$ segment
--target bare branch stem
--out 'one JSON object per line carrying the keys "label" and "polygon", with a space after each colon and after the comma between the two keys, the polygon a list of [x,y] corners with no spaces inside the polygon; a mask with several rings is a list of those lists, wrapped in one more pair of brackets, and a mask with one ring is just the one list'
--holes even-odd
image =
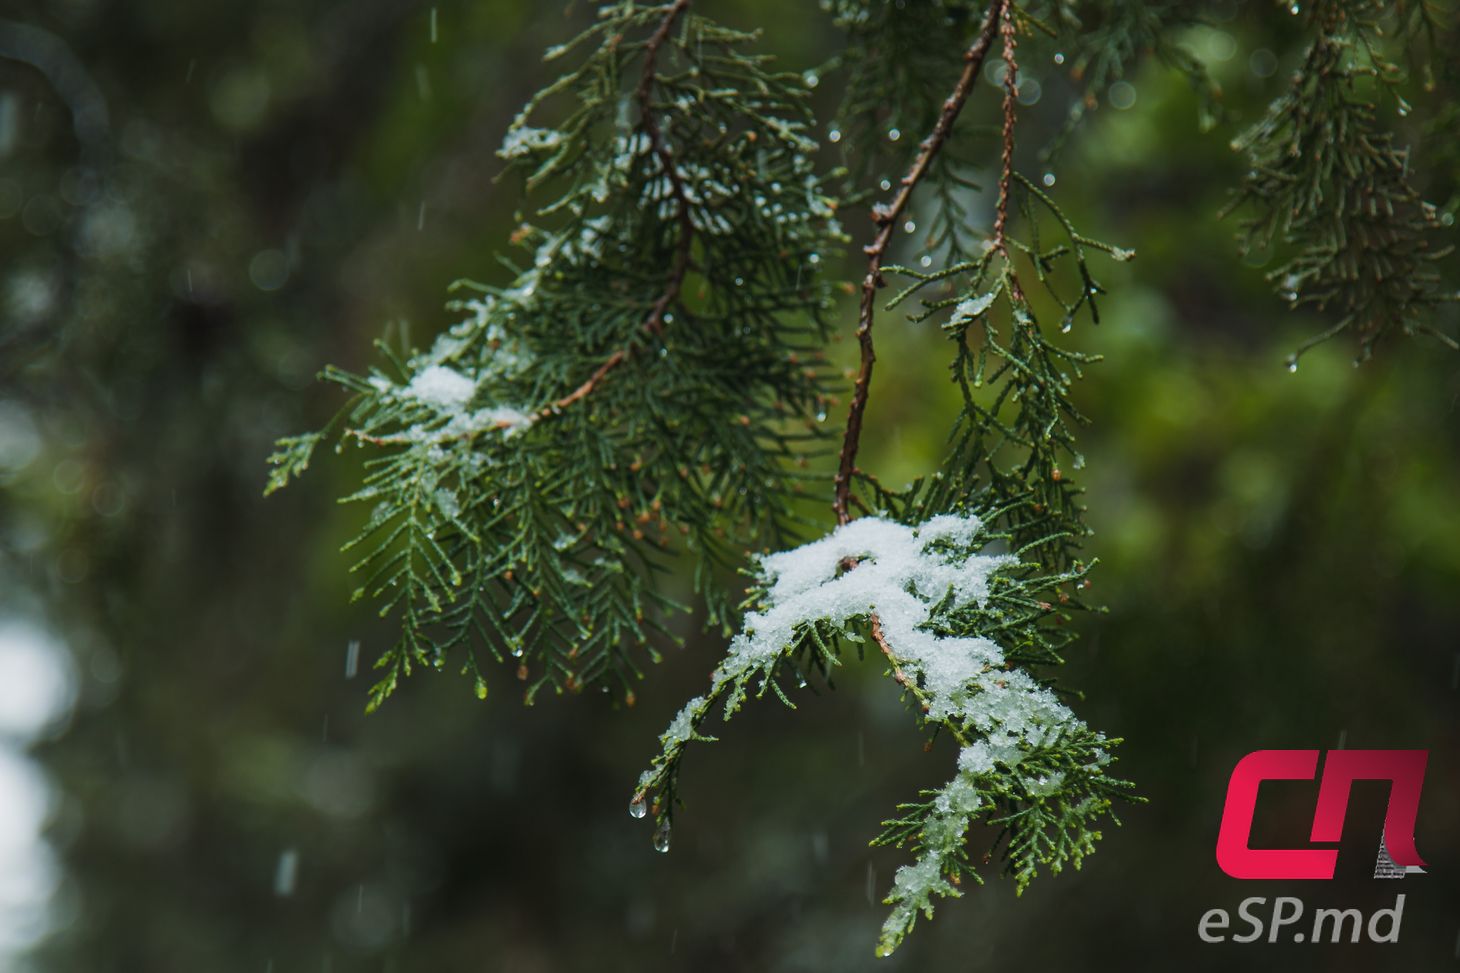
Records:
{"label": "bare branch stem", "polygon": [[872,219],[879,229],[872,243],[863,248],[868,260],[867,274],[863,278],[857,332],[860,349],[860,367],[856,378],[835,481],[834,509],[838,524],[849,523],[851,486],[875,357],[872,333],[877,292],[884,284],[881,271],[886,252],[913,192],[950,136],[954,123],[970,94],[993,42],[1001,17],[1005,17],[1010,0],[994,0],[986,13],[978,36],[964,56],[964,67],[952,92],[945,101],[932,133],[921,143],[919,152],[908,172],[901,178],[899,189],[890,204],[877,204],[872,211]]}
{"label": "bare branch stem", "polygon": [[1001,0],[1002,57],[1004,61],[1004,78],[1001,174],[999,181],[995,223],[993,229],[993,247],[1008,258],[1007,240],[1008,205],[1013,173],[1013,160],[1018,84],[1016,54],[1017,43],[1015,25],[1011,12],[1012,0]]}

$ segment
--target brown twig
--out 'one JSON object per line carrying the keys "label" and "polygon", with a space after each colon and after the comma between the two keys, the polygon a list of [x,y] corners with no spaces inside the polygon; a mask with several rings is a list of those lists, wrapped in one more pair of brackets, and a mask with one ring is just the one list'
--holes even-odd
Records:
{"label": "brown twig", "polygon": [[[921,709],[925,714],[931,708],[925,692],[918,686],[915,680],[908,677],[893,649],[886,640],[880,619],[874,612],[870,617],[870,627],[873,638],[889,662],[894,680],[907,691],[911,693],[918,702]],[[963,733],[952,722],[944,724],[960,745],[967,746],[968,742]]]}
{"label": "brown twig", "polygon": [[953,91],[945,101],[932,133],[921,143],[919,152],[907,174],[902,177],[899,190],[890,204],[873,206],[872,217],[879,229],[872,243],[863,248],[868,257],[868,270],[863,280],[857,332],[861,361],[856,379],[835,481],[834,509],[839,525],[850,521],[850,492],[875,356],[872,335],[877,290],[884,285],[881,273],[882,263],[898,222],[906,208],[913,191],[926,174],[934,158],[946,142],[980,72],[1001,20],[1008,8],[1009,0],[994,0],[986,13],[978,37],[964,55],[964,68]]}
{"label": "brown twig", "polygon": [[[652,96],[656,73],[657,56],[679,17],[690,6],[690,0],[674,0],[644,49],[644,65],[634,94],[640,109],[640,127],[649,139],[651,150],[662,166],[676,201],[677,219],[680,229],[674,256],[664,289],[652,305],[643,323],[643,330],[652,335],[659,335],[663,331],[665,315],[678,298],[689,269],[694,231],[687,191],[653,110]],[[543,407],[534,418],[545,418],[589,395],[604,377],[629,358],[630,350],[625,348],[614,352],[580,385],[567,395]]]}
{"label": "brown twig", "polygon": [[889,661],[895,681],[906,689],[917,692],[916,684],[907,677],[892,649],[886,640],[880,619],[875,613],[871,617],[871,635]]}
{"label": "brown twig", "polygon": [[591,376],[566,396],[558,399],[541,409],[534,415],[534,419],[543,419],[589,395],[601,380],[627,357],[627,352],[621,349],[615,352],[598,367]]}
{"label": "brown twig", "polygon": [[1018,87],[1016,52],[1016,26],[1010,12],[1011,0],[1001,0],[1002,55],[1004,62],[1004,78],[1001,173],[998,189],[998,198],[992,240],[994,248],[1008,258],[1007,239],[1008,204],[1013,172],[1014,136]]}

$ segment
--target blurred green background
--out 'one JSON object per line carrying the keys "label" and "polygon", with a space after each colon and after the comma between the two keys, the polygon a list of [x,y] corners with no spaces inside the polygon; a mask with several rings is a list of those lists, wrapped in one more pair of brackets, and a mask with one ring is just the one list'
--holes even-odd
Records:
{"label": "blurred green background", "polygon": [[[1297,36],[1271,4],[1223,2],[1187,40],[1223,83],[1226,118],[1201,134],[1194,93],[1157,64],[1130,76],[1051,167],[1056,197],[1102,238],[1139,251],[1133,263],[1107,266],[1104,324],[1076,327],[1077,345],[1106,355],[1078,391],[1093,424],[1084,440],[1096,589],[1110,613],[1088,619],[1062,680],[1088,694],[1077,708],[1090,724],[1127,739],[1120,766],[1151,803],[1128,808],[1083,872],[1039,880],[1020,900],[999,880],[941,907],[891,960],[872,960],[885,890],[906,854],[865,845],[895,804],[951,773],[947,740],[928,753],[878,665],[851,666],[833,693],[753,706],[688,764],[672,854],[658,855],[625,804],[668,716],[702,686],[724,643],[700,634],[650,674],[632,711],[591,696],[520,705],[511,671],[496,669],[485,704],[455,675],[418,675],[375,716],[362,715],[367,674],[345,678],[351,640],[367,661],[392,639],[392,625],[349,601],[342,542],[357,514],[334,503],[357,475],[351,459],[321,458],[303,483],[265,502],[259,495],[272,439],[322,424],[341,397],[312,378],[325,361],[359,368],[385,330],[421,343],[451,320],[439,307],[452,278],[491,278],[519,201],[493,153],[514,110],[548,75],[538,55],[592,15],[585,2],[370,0],[14,0],[0,3],[0,969],[53,971],[345,971],[1199,969],[1449,970],[1460,966],[1460,743],[1455,716],[1460,669],[1460,358],[1427,343],[1396,345],[1357,371],[1341,341],[1318,349],[1291,375],[1282,361],[1320,322],[1286,314],[1216,215],[1241,169],[1227,142],[1283,85]],[[1431,749],[1417,842],[1432,870],[1399,883],[1370,880],[1386,792],[1358,786],[1335,883],[1240,883],[1221,875],[1212,854],[1227,774],[1249,750],[1345,746]],[[932,468],[955,408],[940,335],[884,317],[863,464],[893,485]],[[1300,894],[1313,906],[1390,906],[1399,890],[1409,900],[1398,946],[1202,945],[1195,932],[1201,913],[1255,895]],[[767,45],[798,71],[834,54],[840,37],[814,2],[705,2],[706,10],[767,32]],[[1059,123],[1072,92],[1045,44],[1025,56],[1024,165]],[[1315,787],[1265,789],[1260,841],[1302,843]],[[970,125],[994,117],[991,81],[974,94]],[[1421,187],[1445,205],[1454,174]],[[817,95],[834,105],[837,75],[824,76]],[[848,209],[847,226],[859,240],[870,226]]]}

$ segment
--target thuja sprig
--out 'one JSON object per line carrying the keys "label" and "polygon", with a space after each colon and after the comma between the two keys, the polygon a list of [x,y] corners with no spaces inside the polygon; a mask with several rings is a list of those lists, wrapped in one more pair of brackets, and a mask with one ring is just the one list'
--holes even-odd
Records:
{"label": "thuja sprig", "polygon": [[[380,362],[363,374],[325,370],[352,397],[327,430],[279,441],[268,491],[303,473],[326,438],[365,455],[359,487],[344,500],[369,505],[363,530],[350,543],[362,597],[401,620],[400,640],[380,658],[373,708],[414,668],[459,665],[485,696],[488,658],[514,666],[526,696],[599,687],[631,704],[641,661],[657,657],[686,586],[662,583],[678,559],[688,560],[711,625],[730,633],[733,570],[753,577],[736,633],[705,694],[682,707],[632,797],[631,812],[655,819],[654,846],[668,850],[683,755],[717,708],[728,718],[749,699],[829,676],[848,645],[879,658],[923,731],[957,743],[957,773],[946,785],[900,807],[875,842],[908,847],[916,857],[896,875],[878,951],[893,951],[916,922],[998,852],[1021,890],[1038,871],[1079,865],[1129,784],[1110,775],[1113,741],[1084,725],[1051,682],[1090,582],[1074,384],[1098,357],[1066,347],[1058,336],[1084,317],[1100,322],[1102,262],[1134,255],[1083,234],[1052,195],[1016,168],[1021,36],[1043,33],[1067,50],[1077,98],[1064,134],[1142,49],[1207,83],[1179,36],[1196,18],[1185,4],[828,1],[849,36],[844,99],[829,134],[857,164],[850,173],[820,166],[807,94],[822,75],[785,73],[757,51],[758,37],[702,18],[689,1],[604,3],[593,26],[546,57],[564,71],[519,112],[498,152],[526,192],[502,282],[459,284],[456,323],[426,349],[380,347]],[[1389,332],[1433,330],[1433,306],[1451,297],[1437,283],[1432,213],[1410,183],[1409,155],[1379,123],[1374,92],[1398,93],[1403,82],[1381,44],[1380,21],[1434,34],[1434,23],[1407,3],[1392,17],[1371,0],[1315,0],[1302,15],[1313,37],[1292,88],[1240,142],[1253,161],[1243,192],[1249,246],[1290,248],[1278,278],[1293,303],[1331,309],[1367,350]],[[948,339],[960,406],[939,467],[904,490],[889,490],[857,464],[876,359],[876,317],[895,311],[936,322]],[[844,240],[833,184],[862,200],[872,183],[891,195],[873,207],[855,321],[858,362],[830,491],[835,527],[802,544],[807,522],[789,511],[825,414],[826,262]],[[891,264],[893,240],[917,200],[933,205],[921,270]],[[1001,92],[992,126],[957,124],[996,48]],[[971,172],[996,172],[991,218],[974,219]],[[929,46],[929,38],[957,33],[962,45]],[[968,135],[993,135],[996,156]]]}
{"label": "thuja sprig", "polygon": [[[789,499],[798,487],[798,465],[829,401],[822,389],[825,286],[819,267],[842,240],[828,173],[816,168],[805,82],[752,51],[757,36],[715,24],[678,0],[664,4],[610,3],[585,33],[547,55],[566,72],[531,100],[510,127],[499,153],[522,179],[535,206],[510,241],[527,259],[509,262],[514,277],[507,285],[465,284],[454,306],[464,317],[429,348],[399,354],[381,345],[383,363],[366,374],[325,372],[354,395],[338,425],[340,442],[366,451],[363,486],[345,500],[370,504],[367,526],[350,544],[362,582],[356,594],[401,619],[401,639],[381,657],[370,706],[378,705],[415,666],[442,668],[452,654],[485,696],[484,657],[510,661],[530,700],[544,688],[573,692],[597,684],[631,702],[641,659],[658,657],[667,615],[681,607],[663,581],[670,559],[687,554],[712,625],[725,619],[727,590],[717,577],[743,564],[747,550],[780,545],[793,529]],[[321,435],[281,442],[271,488],[304,470]]]}
{"label": "thuja sprig", "polygon": [[1379,96],[1387,93],[1401,114],[1408,109],[1397,89],[1404,73],[1386,56],[1381,20],[1398,8],[1397,33],[1428,32],[1429,19],[1404,16],[1411,4],[1390,5],[1361,0],[1319,0],[1291,8],[1304,16],[1310,35],[1307,51],[1286,92],[1272,102],[1264,117],[1233,142],[1233,148],[1245,153],[1250,168],[1230,208],[1246,212],[1241,244],[1248,252],[1263,252],[1280,245],[1287,254],[1267,276],[1290,307],[1308,306],[1331,315],[1331,327],[1302,344],[1287,360],[1292,370],[1306,349],[1345,332],[1356,336],[1360,359],[1369,357],[1378,343],[1396,333],[1429,335],[1458,350],[1460,342],[1437,326],[1438,306],[1457,300],[1455,288],[1445,288],[1437,264],[1454,248],[1439,243],[1436,211],[1410,182],[1410,152],[1380,120]]}
{"label": "thuja sprig", "polygon": [[[1086,532],[1074,487],[1054,464],[1061,453],[1073,454],[1073,426],[1083,419],[1070,403],[1068,373],[1092,358],[1059,349],[1045,339],[1018,277],[1015,257],[1023,257],[1067,316],[1094,307],[1100,290],[1085,258],[1088,252],[1130,255],[1081,236],[1047,195],[1015,175],[1013,163],[1017,97],[1017,23],[1009,0],[996,0],[986,11],[956,84],[890,201],[875,207],[856,325],[860,358],[832,491],[837,528],[819,540],[758,559],[746,615],[706,694],[687,702],[661,737],[661,752],[641,777],[630,803],[631,815],[655,818],[654,847],[668,851],[682,761],[689,742],[711,740],[703,726],[717,707],[727,719],[750,697],[772,693],[791,706],[781,682],[840,666],[842,643],[875,644],[923,729],[949,735],[959,746],[958,775],[922,802],[903,805],[874,843],[909,846],[917,857],[896,874],[878,952],[891,953],[938,897],[956,895],[964,877],[978,878],[967,849],[969,828],[979,820],[999,826],[1007,866],[1021,890],[1040,868],[1078,867],[1100,836],[1095,823],[1108,816],[1112,799],[1130,797],[1130,784],[1107,775],[1113,741],[1086,727],[1033,670],[1059,661],[1089,568],[1073,556]],[[965,395],[952,450],[938,474],[900,493],[888,491],[856,466],[876,355],[873,334],[884,269],[893,228],[949,138],[984,61],[997,40],[1005,62],[999,185],[993,225],[983,256],[914,278],[888,309],[929,287],[964,281],[961,295],[924,298],[924,317],[953,310],[943,326],[956,343],[954,375]],[[1065,237],[1047,249],[1038,239],[1035,207],[1046,209]],[[1019,191],[1033,241],[1010,239],[1011,208]],[[1079,295],[1066,298],[1055,277],[1064,262],[1076,267]],[[996,324],[996,303],[1007,307],[1007,339]],[[998,390],[990,404],[975,391],[987,381]],[[968,336],[981,327],[984,342],[973,351]]]}

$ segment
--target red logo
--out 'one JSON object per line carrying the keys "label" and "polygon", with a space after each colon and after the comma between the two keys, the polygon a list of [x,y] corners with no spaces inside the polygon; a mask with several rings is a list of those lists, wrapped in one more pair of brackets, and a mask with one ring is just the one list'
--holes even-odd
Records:
{"label": "red logo", "polygon": [[[1260,783],[1265,780],[1313,780],[1317,772],[1320,750],[1263,750],[1248,754],[1236,765],[1230,779],[1216,847],[1216,860],[1225,874],[1238,879],[1333,879],[1338,853],[1337,848],[1255,849],[1248,846]],[[1428,755],[1428,750],[1331,750],[1325,762],[1309,841],[1316,843],[1339,842],[1354,780],[1389,780],[1391,787],[1380,852],[1380,865],[1397,866],[1398,874],[1420,870],[1424,864],[1416,849],[1414,835],[1418,807]]]}

